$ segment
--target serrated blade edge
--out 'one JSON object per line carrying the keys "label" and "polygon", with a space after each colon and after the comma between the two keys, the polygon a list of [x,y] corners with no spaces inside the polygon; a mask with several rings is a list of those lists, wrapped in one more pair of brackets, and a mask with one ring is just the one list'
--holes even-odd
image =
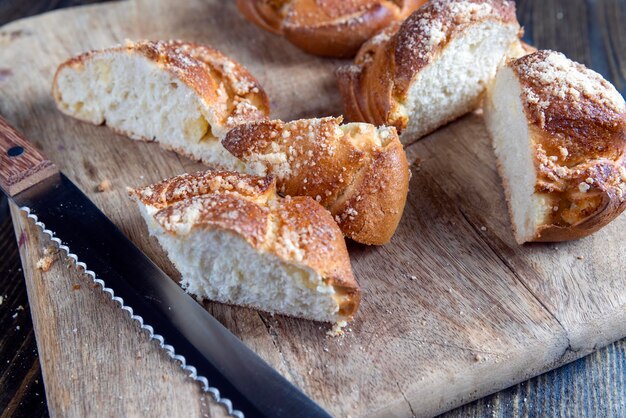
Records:
{"label": "serrated blade edge", "polygon": [[197,370],[194,366],[188,364],[184,356],[176,354],[174,347],[166,343],[164,337],[155,332],[154,328],[150,325],[145,323],[142,317],[134,314],[133,308],[125,304],[123,299],[115,295],[114,290],[106,286],[105,281],[97,277],[96,273],[89,269],[87,265],[79,260],[77,255],[73,253],[69,247],[63,244],[60,238],[56,237],[54,232],[46,228],[45,224],[38,219],[37,215],[31,213],[31,209],[25,206],[18,208],[26,214],[27,218],[31,219],[37,227],[55,243],[59,249],[64,251],[67,258],[71,259],[75,265],[83,268],[83,273],[89,276],[95,284],[99,286],[104,293],[108,294],[113,301],[116,302],[121,309],[129,314],[129,317],[139,325],[141,330],[146,331],[150,339],[157,341],[159,347],[186,372],[188,376],[199,383],[205,393],[210,393],[214,400],[225,408],[228,415],[238,418],[244,418],[243,412],[233,408],[232,402],[228,399],[220,395],[219,389],[210,385],[207,377],[198,375]]}

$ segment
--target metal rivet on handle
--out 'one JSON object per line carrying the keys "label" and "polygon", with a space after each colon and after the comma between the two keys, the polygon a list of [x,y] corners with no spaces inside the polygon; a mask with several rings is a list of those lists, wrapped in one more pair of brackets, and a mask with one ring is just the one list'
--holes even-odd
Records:
{"label": "metal rivet on handle", "polygon": [[10,157],[16,157],[21,155],[24,151],[23,147],[19,146],[13,146],[15,147],[11,147],[7,152],[7,155]]}

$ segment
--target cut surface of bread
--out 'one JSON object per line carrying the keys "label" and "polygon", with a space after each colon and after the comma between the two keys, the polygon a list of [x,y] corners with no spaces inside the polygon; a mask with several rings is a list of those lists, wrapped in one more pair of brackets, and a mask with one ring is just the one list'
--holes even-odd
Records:
{"label": "cut surface of bread", "polygon": [[201,173],[181,175],[144,188],[130,190],[129,194],[138,204],[151,234],[155,236],[181,274],[183,287],[198,298],[251,307],[265,311],[324,322],[338,322],[351,319],[359,306],[360,290],[353,276],[349,258],[342,234],[326,210],[313,200],[307,197],[281,198],[276,193],[275,183],[271,178],[245,175],[224,171],[207,171]]}
{"label": "cut surface of bread", "polygon": [[533,240],[538,227],[544,224],[552,211],[549,200],[546,196],[534,192],[537,181],[532,141],[530,137],[529,128],[521,100],[521,90],[518,80],[510,69],[505,67],[499,73],[494,83],[493,88],[486,100],[484,115],[488,127],[493,140],[493,147],[498,159],[498,167],[502,178],[505,183],[505,188],[517,240],[521,243]]}
{"label": "cut surface of bread", "polygon": [[380,245],[389,242],[399,223],[406,201],[410,173],[405,153],[394,128],[383,127],[379,128],[367,123],[354,123],[341,125],[342,118],[327,117],[318,119],[303,119],[285,123],[279,120],[252,122],[238,126],[229,132],[222,141],[225,148],[246,163],[250,171],[257,174],[275,176],[279,192],[286,195],[311,197],[329,210],[345,235],[358,242],[373,245]]}
{"label": "cut surface of bread", "polygon": [[521,29],[516,19],[514,2],[502,0],[433,0],[413,13],[403,24],[389,27],[363,46],[353,65],[338,69],[338,79],[348,119],[396,126],[403,144],[409,144],[451,121],[477,108],[480,104],[487,84],[495,75],[497,67],[506,57],[519,55],[522,50],[519,39]]}
{"label": "cut surface of bread", "polygon": [[484,115],[492,140],[517,242],[544,241],[560,241],[581,238],[596,231],[619,215],[626,207],[626,160],[623,155],[626,148],[626,107],[624,100],[614,88],[598,74],[556,52],[540,51],[516,60],[511,60],[500,69],[485,98]]}
{"label": "cut surface of bread", "polygon": [[59,110],[69,115],[94,124],[105,124],[116,131],[135,139],[159,142],[164,148],[173,150],[197,160],[230,169],[242,169],[241,163],[224,150],[219,140],[229,129],[243,122],[266,118],[269,112],[268,99],[256,80],[239,64],[215,50],[207,47],[178,41],[149,42],[145,41],[83,54],[66,61],[58,69],[53,81],[53,94]]}
{"label": "cut surface of bread", "polygon": [[420,71],[411,84],[405,101],[399,105],[391,117],[395,119],[408,115],[408,124],[402,134],[407,142],[422,137],[443,125],[479,107],[487,82],[495,76],[497,65],[501,63],[517,34],[518,28],[512,25],[503,25],[499,22],[488,21],[470,27],[460,35],[449,42],[437,59]]}
{"label": "cut surface of bread", "polygon": [[410,13],[427,1],[425,0],[273,0],[237,0],[237,5],[242,14],[249,20],[266,30],[282,35],[292,43],[303,50],[316,55],[338,57],[352,57],[363,43],[378,31],[394,21],[405,19]]}

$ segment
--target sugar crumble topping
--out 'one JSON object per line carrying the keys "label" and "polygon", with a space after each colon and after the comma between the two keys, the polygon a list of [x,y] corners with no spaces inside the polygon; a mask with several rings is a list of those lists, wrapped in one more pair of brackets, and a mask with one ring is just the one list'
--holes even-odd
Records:
{"label": "sugar crumble topping", "polygon": [[450,10],[456,15],[460,17],[462,23],[473,20],[482,19],[494,13],[494,9],[492,5],[486,2],[482,3],[475,3],[467,1],[462,1],[458,2],[454,2],[449,5]]}
{"label": "sugar crumble topping", "polygon": [[626,112],[624,99],[615,88],[598,73],[586,67],[567,58],[561,53],[553,51],[540,51],[514,61],[511,65],[523,81],[523,99],[539,113],[538,117],[542,127],[545,123],[546,111],[558,101],[581,111],[586,102],[592,102],[618,113]]}
{"label": "sugar crumble topping", "polygon": [[[220,115],[227,127],[232,127],[240,123],[252,120],[257,120],[266,117],[267,110],[264,106],[265,93],[260,87],[257,81],[239,64],[217,50],[204,46],[176,40],[166,41],[142,41],[136,42],[126,41],[124,46],[128,51],[139,50],[147,50],[149,55],[156,54],[156,59],[176,74],[182,73],[183,81],[196,89],[201,96],[205,94],[203,90],[214,84],[205,82],[202,77],[212,78],[217,86],[215,93],[218,99],[207,102],[202,98],[205,103]],[[254,104],[259,103],[261,107]]]}
{"label": "sugar crumble topping", "polygon": [[326,263],[319,265],[320,261],[334,253],[337,238],[342,236],[341,231],[329,217],[325,221],[321,215],[326,210],[307,198],[278,197],[272,178],[237,174],[224,171],[209,170],[201,173],[180,175],[141,189],[129,190],[130,196],[135,196],[146,206],[148,214],[165,230],[180,235],[189,234],[194,228],[203,227],[227,229],[237,233],[259,251],[273,252],[287,261],[296,261],[317,270],[334,271]]}
{"label": "sugar crumble topping", "polygon": [[[340,120],[330,117],[317,119],[305,119],[284,123],[278,121],[274,122],[262,122],[249,124],[250,130],[243,126],[240,131],[236,133],[232,131],[227,136],[226,142],[230,144],[231,149],[237,149],[236,155],[247,163],[255,167],[263,166],[263,172],[270,173],[277,178],[280,192],[285,193],[286,183],[293,181],[297,181],[302,184],[303,190],[309,190],[320,185],[324,178],[319,175],[323,169],[319,161],[333,159],[337,151],[338,143],[344,134],[339,126]],[[336,181],[343,181],[339,175]]]}
{"label": "sugar crumble topping", "polygon": [[129,191],[135,195],[147,205],[160,209],[178,201],[209,193],[232,192],[250,196],[261,195],[270,187],[272,179],[267,177],[261,177],[216,170],[189,174],[183,174],[146,187]]}
{"label": "sugar crumble topping", "polygon": [[[626,180],[623,153],[619,151],[610,151],[612,136],[625,131],[626,105],[623,98],[612,85],[599,74],[557,52],[546,50],[528,55],[508,63],[519,79],[522,90],[521,99],[531,120],[547,132],[548,137],[558,141],[556,148],[550,141],[536,141],[534,145],[540,178],[538,184],[541,191],[551,193],[568,193],[572,202],[569,207],[562,209],[557,207],[554,212],[560,212],[563,220],[568,223],[578,222],[596,201],[598,193],[614,193],[620,201],[624,199],[626,192]],[[563,115],[575,115],[576,120],[585,121],[591,132],[581,132],[564,121]]]}
{"label": "sugar crumble topping", "polygon": [[387,31],[384,30],[379,32],[375,35],[368,41],[369,45],[376,46],[374,45],[379,45],[387,43],[392,36],[392,34]]}
{"label": "sugar crumble topping", "polygon": [[579,182],[578,188],[581,193],[586,193],[591,187],[590,185],[585,182],[581,182],[580,184]]}
{"label": "sugar crumble topping", "polygon": [[477,22],[492,17],[503,18],[494,4],[498,3],[504,8],[511,8],[510,2],[503,0],[486,0],[480,1],[458,0],[432,0],[407,19],[398,33],[399,38],[398,43],[402,55],[412,56],[421,61],[428,61],[431,57],[447,39],[456,27],[473,22]]}

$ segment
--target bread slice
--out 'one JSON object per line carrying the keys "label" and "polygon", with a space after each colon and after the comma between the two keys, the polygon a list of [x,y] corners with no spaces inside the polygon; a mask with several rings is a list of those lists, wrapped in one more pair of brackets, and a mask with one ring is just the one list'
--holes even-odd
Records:
{"label": "bread slice", "polygon": [[595,232],[619,215],[626,207],[626,106],[624,100],[614,87],[598,74],[556,52],[550,51],[539,51],[519,59],[510,61],[500,69],[486,96],[484,107],[484,117],[491,136],[508,204],[517,243],[533,241],[562,241],[580,238]]}
{"label": "bread slice", "polygon": [[93,124],[105,124],[118,132],[137,140],[157,141],[164,147],[208,164],[220,163],[222,168],[241,169],[241,163],[224,150],[219,140],[229,129],[243,122],[266,118],[269,113],[268,97],[257,82],[241,65],[212,48],[179,41],[144,41],[78,55],[60,65],[54,78],[53,94],[58,107],[63,113]]}
{"label": "bread slice", "polygon": [[337,74],[348,120],[369,122],[378,125],[391,125],[397,127],[402,144],[408,144],[430,133],[447,123],[477,108],[480,104],[487,84],[495,75],[497,67],[508,56],[516,56],[523,51],[518,39],[522,32],[515,15],[514,2],[502,0],[432,0],[416,11],[403,23],[390,26],[363,46],[356,57],[355,64],[340,68]]}
{"label": "bread slice", "polygon": [[403,20],[412,12],[426,2],[426,0],[327,0],[322,2],[317,0],[237,0],[237,5],[242,14],[249,20],[266,30],[283,36],[296,46],[309,53],[322,56],[339,57],[353,57],[363,43],[381,29],[396,20]]}
{"label": "bread slice", "polygon": [[287,195],[312,197],[329,210],[346,236],[358,242],[373,245],[380,245],[389,242],[399,223],[406,201],[410,173],[405,153],[394,128],[377,128],[371,124],[357,123],[341,125],[342,118],[327,117],[319,119],[304,119],[286,123],[279,120],[250,122],[236,127],[225,136],[222,142],[226,149],[246,163],[248,170],[257,174],[276,176],[278,191]]}
{"label": "bread slice", "polygon": [[155,236],[181,274],[183,287],[198,298],[251,307],[268,312],[327,322],[338,322],[350,319],[357,310],[360,299],[360,290],[353,276],[345,243],[342,234],[327,211],[309,197],[283,198],[277,196],[274,180],[269,177],[252,176],[223,171],[207,171],[174,177],[153,185],[129,191],[130,196],[137,202],[151,234]]}

